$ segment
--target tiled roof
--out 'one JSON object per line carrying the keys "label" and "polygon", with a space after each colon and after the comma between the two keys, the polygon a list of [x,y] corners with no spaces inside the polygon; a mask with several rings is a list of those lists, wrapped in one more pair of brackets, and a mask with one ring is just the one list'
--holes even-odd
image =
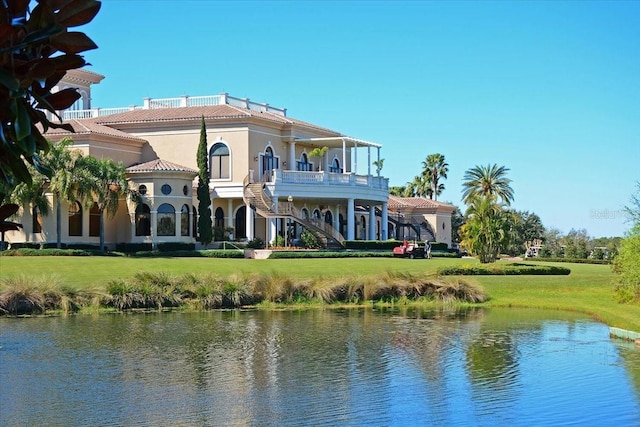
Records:
{"label": "tiled roof", "polygon": [[96,123],[109,126],[126,123],[145,123],[174,121],[193,120],[201,120],[201,118],[217,120],[251,118],[258,118],[281,124],[290,124],[308,127],[339,135],[339,133],[332,130],[299,120],[273,113],[257,111],[225,104],[219,105],[173,108],[137,109],[130,111],[103,116],[93,119]]}
{"label": "tiled roof", "polygon": [[194,169],[176,164],[162,159],[156,159],[151,161],[139,164],[133,165],[127,168],[127,172],[152,172],[163,171],[184,172],[188,172],[196,174],[199,172]]}
{"label": "tiled roof", "polygon": [[134,141],[145,142],[147,141],[130,134],[98,123],[94,119],[80,120],[74,120],[67,121],[73,128],[75,132],[70,132],[64,129],[58,129],[50,128],[45,135],[49,137],[59,137],[78,135],[84,135],[95,134],[121,138]]}
{"label": "tiled roof", "polygon": [[389,195],[388,202],[388,208],[392,210],[405,209],[409,208],[414,209],[435,209],[441,207],[455,209],[455,206],[450,204],[432,200],[430,199],[419,197],[401,197]]}

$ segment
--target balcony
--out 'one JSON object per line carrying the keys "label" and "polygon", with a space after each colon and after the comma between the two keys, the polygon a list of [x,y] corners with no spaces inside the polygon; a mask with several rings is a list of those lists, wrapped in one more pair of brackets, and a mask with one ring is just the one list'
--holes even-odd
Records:
{"label": "balcony", "polygon": [[354,173],[344,173],[301,171],[295,171],[275,169],[265,173],[262,179],[272,194],[292,194],[296,197],[327,198],[353,198],[386,201],[388,196],[388,178],[369,175],[358,175]]}

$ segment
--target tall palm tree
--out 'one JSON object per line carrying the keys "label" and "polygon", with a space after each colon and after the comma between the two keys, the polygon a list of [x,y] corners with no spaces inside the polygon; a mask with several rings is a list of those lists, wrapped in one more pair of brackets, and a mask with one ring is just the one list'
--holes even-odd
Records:
{"label": "tall palm tree", "polygon": [[437,153],[428,155],[426,159],[422,163],[423,169],[422,176],[425,181],[430,187],[429,198],[437,201],[437,196],[441,194],[444,189],[444,184],[439,181],[442,179],[446,179],[448,171],[448,163],[446,163],[444,155]]}
{"label": "tall palm tree", "polygon": [[468,205],[474,197],[478,195],[498,197],[505,205],[509,206],[511,201],[514,199],[513,190],[510,185],[511,180],[505,176],[509,169],[504,166],[493,165],[477,166],[466,171],[464,177],[465,181],[463,184],[463,201]]}
{"label": "tall palm tree", "polygon": [[82,158],[79,170],[77,176],[78,180],[77,191],[78,198],[89,209],[96,204],[99,213],[100,223],[99,221],[100,250],[104,251],[104,218],[105,214],[110,218],[114,217],[118,209],[119,203],[121,199],[131,195],[135,198],[135,193],[129,189],[128,182],[126,176],[126,170],[122,163],[116,163],[110,159],[98,159],[92,156],[87,156]]}

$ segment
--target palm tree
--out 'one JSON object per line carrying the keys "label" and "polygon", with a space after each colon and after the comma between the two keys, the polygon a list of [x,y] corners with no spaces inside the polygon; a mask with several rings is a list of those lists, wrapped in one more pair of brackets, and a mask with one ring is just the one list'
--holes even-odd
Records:
{"label": "palm tree", "polygon": [[503,166],[499,166],[496,164],[484,166],[477,166],[466,171],[464,177],[465,181],[463,184],[463,201],[468,205],[474,197],[479,195],[490,196],[495,196],[501,199],[502,203],[509,206],[511,201],[514,199],[513,190],[510,185],[511,180],[505,176],[509,169]]}
{"label": "palm tree", "polygon": [[[52,172],[46,190],[53,194],[56,202],[56,245],[58,249],[61,248],[61,228],[62,220],[61,207],[62,201],[69,202],[76,202],[75,194],[77,187],[77,182],[76,175],[78,162],[82,157],[82,153],[78,150],[71,150],[69,147],[73,145],[73,141],[69,139],[64,139],[56,144],[52,144],[50,150],[42,157],[42,164]],[[43,205],[39,200],[39,196],[35,193],[33,202],[42,209]],[[48,207],[41,212],[48,212]]]}
{"label": "palm tree", "polygon": [[422,175],[417,175],[411,182],[407,183],[404,196],[407,197],[432,197],[432,189],[430,185]]}
{"label": "palm tree", "polygon": [[465,215],[467,219],[464,225],[460,229],[460,234],[462,239],[461,245],[468,249],[473,254],[478,256],[481,263],[494,262],[497,258],[499,253],[509,242],[511,235],[511,226],[512,220],[510,212],[505,211],[495,195],[485,195],[479,194],[474,196],[470,199],[468,208]]}
{"label": "palm tree", "polygon": [[128,182],[126,176],[126,170],[122,163],[116,163],[110,159],[98,159],[92,156],[87,156],[82,158],[81,164],[77,176],[78,180],[77,191],[78,197],[89,210],[95,202],[98,211],[100,220],[99,224],[100,246],[100,250],[104,252],[104,218],[105,214],[110,218],[114,217],[118,209],[120,199],[129,196],[135,197],[136,193],[129,189]]}
{"label": "palm tree", "polygon": [[430,187],[429,198],[437,201],[437,196],[441,194],[445,187],[440,181],[442,178],[446,179],[449,165],[445,161],[444,155],[437,153],[428,155],[425,161],[422,162],[423,169],[422,176],[425,181]]}

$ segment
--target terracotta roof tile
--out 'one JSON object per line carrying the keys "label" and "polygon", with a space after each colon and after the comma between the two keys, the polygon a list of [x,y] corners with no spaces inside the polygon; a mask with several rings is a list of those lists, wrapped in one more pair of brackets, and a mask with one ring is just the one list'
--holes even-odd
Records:
{"label": "terracotta roof tile", "polygon": [[258,118],[281,124],[290,124],[308,127],[340,135],[338,132],[296,119],[269,112],[262,112],[234,106],[226,104],[219,105],[175,108],[137,109],[130,111],[108,115],[93,119],[96,123],[108,126],[126,123],[144,123],[174,121],[193,120],[200,120],[201,118],[217,120],[251,118]]}
{"label": "terracotta roof tile", "polygon": [[435,209],[441,207],[445,207],[454,209],[456,207],[450,204],[437,201],[421,197],[401,197],[389,195],[388,204],[388,208],[394,210],[412,208],[418,208]]}
{"label": "terracotta roof tile", "polygon": [[127,168],[127,172],[148,172],[165,171],[184,172],[188,172],[196,174],[199,172],[194,169],[176,164],[162,159],[156,159],[151,161],[139,164],[133,165]]}
{"label": "terracotta roof tile", "polygon": [[116,137],[134,141],[145,142],[147,141],[125,132],[115,129],[111,127],[102,125],[94,121],[95,119],[78,120],[74,119],[67,122],[67,123],[71,124],[75,132],[69,132],[64,129],[55,129],[51,128],[44,134],[48,137],[62,137],[66,136],[95,134]]}

